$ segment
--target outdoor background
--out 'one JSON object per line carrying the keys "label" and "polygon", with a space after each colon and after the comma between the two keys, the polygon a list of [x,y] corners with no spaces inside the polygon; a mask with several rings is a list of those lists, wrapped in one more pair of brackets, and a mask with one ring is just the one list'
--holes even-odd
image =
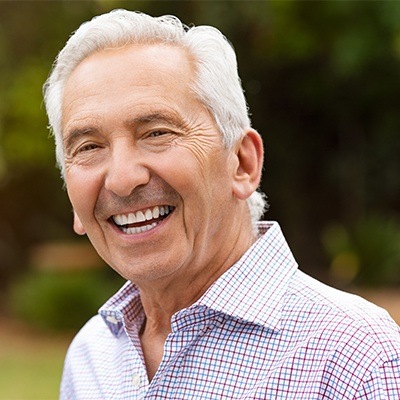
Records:
{"label": "outdoor background", "polygon": [[64,354],[73,334],[123,281],[98,259],[85,239],[73,236],[71,207],[55,164],[53,141],[48,132],[41,90],[54,59],[71,33],[84,21],[115,8],[139,10],[155,15],[175,14],[188,24],[216,26],[230,39],[237,53],[240,73],[252,116],[253,126],[262,134],[265,144],[265,167],[262,189],[269,197],[270,209],[264,218],[279,222],[302,270],[334,286],[361,294],[387,308],[400,323],[400,2],[392,1],[45,1],[0,1],[0,400],[56,399]]}

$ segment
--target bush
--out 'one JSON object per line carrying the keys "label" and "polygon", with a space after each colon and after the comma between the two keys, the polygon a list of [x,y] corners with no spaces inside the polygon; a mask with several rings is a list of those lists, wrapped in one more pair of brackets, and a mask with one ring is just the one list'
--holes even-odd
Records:
{"label": "bush", "polygon": [[400,226],[395,219],[378,216],[370,216],[350,229],[338,224],[329,226],[325,231],[323,237],[324,246],[331,259],[331,272],[334,278],[345,283],[355,283],[370,286],[392,285],[400,283]]}
{"label": "bush", "polygon": [[118,276],[110,274],[114,271],[101,270],[48,271],[32,271],[13,285],[10,298],[12,311],[27,322],[42,328],[57,330],[78,329],[93,315],[97,313],[98,308],[123,284],[123,280]]}

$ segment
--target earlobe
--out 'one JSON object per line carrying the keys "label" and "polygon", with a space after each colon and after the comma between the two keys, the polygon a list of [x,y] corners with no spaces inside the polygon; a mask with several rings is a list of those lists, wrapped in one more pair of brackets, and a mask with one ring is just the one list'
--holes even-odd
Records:
{"label": "earlobe", "polygon": [[236,149],[236,154],[238,162],[233,183],[233,192],[236,197],[242,200],[246,200],[258,187],[260,183],[263,164],[263,144],[260,136],[254,129],[249,129],[244,136],[238,143]]}
{"label": "earlobe", "polygon": [[86,233],[86,231],[84,227],[75,211],[74,212],[74,217],[73,228],[76,234],[81,235],[85,235]]}

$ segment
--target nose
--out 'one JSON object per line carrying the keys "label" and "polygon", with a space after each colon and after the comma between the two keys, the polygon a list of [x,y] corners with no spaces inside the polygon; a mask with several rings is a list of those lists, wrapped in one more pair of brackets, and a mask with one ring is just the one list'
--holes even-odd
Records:
{"label": "nose", "polygon": [[105,188],[120,197],[128,197],[136,187],[147,184],[150,178],[150,172],[143,162],[143,158],[138,151],[131,146],[122,143],[113,150],[108,165],[105,181]]}

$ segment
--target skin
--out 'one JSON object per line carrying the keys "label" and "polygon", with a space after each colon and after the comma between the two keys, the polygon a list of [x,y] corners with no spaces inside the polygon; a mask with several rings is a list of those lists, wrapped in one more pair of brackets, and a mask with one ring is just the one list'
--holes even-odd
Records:
{"label": "skin", "polygon": [[[77,234],[86,234],[102,258],[119,273],[139,286],[146,318],[141,337],[143,352],[150,380],[154,375],[162,358],[164,341],[171,330],[170,319],[175,312],[192,304],[255,242],[246,200],[258,186],[261,174],[263,151],[260,136],[252,128],[243,133],[243,137],[230,151],[223,146],[220,133],[210,113],[193,95],[189,89],[195,72],[185,51],[177,47],[164,45],[131,46],[104,50],[90,56],[78,65],[67,81],[62,105],[67,191],[74,209],[74,228]],[[174,211],[150,230],[135,234],[127,234],[114,223],[113,216],[132,213],[163,205],[169,205]]]}

